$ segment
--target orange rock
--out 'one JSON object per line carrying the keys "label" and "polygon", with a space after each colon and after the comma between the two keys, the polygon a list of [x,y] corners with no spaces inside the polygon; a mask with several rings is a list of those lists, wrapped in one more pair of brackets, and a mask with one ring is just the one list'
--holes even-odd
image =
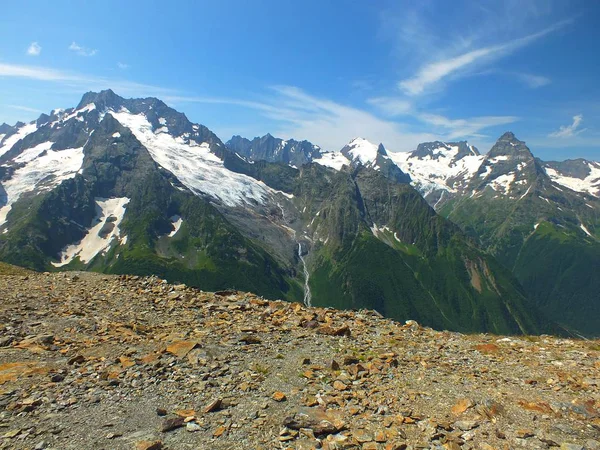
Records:
{"label": "orange rock", "polygon": [[159,450],[163,449],[163,446],[161,441],[149,441],[143,440],[145,441],[140,441],[135,444],[135,446],[136,450]]}
{"label": "orange rock", "polygon": [[13,362],[11,363],[0,364],[0,385],[9,381],[13,381],[22,376],[29,376],[35,374],[45,374],[49,372],[51,368],[36,363],[28,362]]}
{"label": "orange rock", "polygon": [[475,346],[475,349],[482,353],[487,354],[491,354],[496,353],[501,349],[495,344],[490,343],[486,344],[479,344]]}
{"label": "orange rock", "polygon": [[146,364],[154,362],[158,360],[158,354],[154,353],[150,353],[142,357],[141,360],[142,363]]}
{"label": "orange rock", "polygon": [[181,358],[186,356],[192,349],[196,347],[197,342],[193,341],[188,341],[182,340],[184,341],[178,341],[174,342],[167,346],[166,351],[177,356]]}
{"label": "orange rock", "polygon": [[173,413],[179,416],[185,418],[195,416],[196,414],[195,410],[191,409],[185,409],[181,410],[177,410]]}
{"label": "orange rock", "polygon": [[546,414],[552,414],[555,412],[550,405],[546,402],[541,401],[539,402],[528,402],[524,400],[519,400],[518,403],[522,408],[527,410],[534,411]]}
{"label": "orange rock", "polygon": [[217,427],[213,433],[213,435],[216,439],[217,438],[224,434],[226,430],[227,429],[223,426],[219,426],[218,429]]}
{"label": "orange rock", "polygon": [[451,408],[452,413],[457,416],[463,413],[468,409],[474,405],[472,400],[467,398],[461,398],[463,399],[458,400],[456,404]]}
{"label": "orange rock", "polygon": [[135,362],[129,358],[127,357],[121,356],[120,358],[119,356],[119,361],[124,369],[126,369],[135,365]]}
{"label": "orange rock", "polygon": [[286,395],[283,392],[277,391],[272,395],[272,399],[278,402],[282,402],[286,400],[287,399]]}

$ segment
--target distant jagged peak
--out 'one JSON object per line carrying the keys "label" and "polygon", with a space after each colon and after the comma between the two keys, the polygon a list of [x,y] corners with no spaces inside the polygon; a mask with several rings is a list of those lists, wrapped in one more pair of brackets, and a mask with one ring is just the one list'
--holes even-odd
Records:
{"label": "distant jagged peak", "polygon": [[480,154],[479,150],[475,147],[471,145],[466,141],[447,142],[437,141],[420,143],[415,151],[411,152],[410,157],[422,159],[429,158],[434,159],[445,158],[449,158],[454,162],[459,160],[467,156],[479,156]]}
{"label": "distant jagged peak", "polygon": [[376,160],[378,155],[388,156],[383,144],[376,145],[364,138],[360,137],[355,137],[348,144],[341,149],[341,153],[352,162],[360,163],[365,165],[368,164],[372,164]]}
{"label": "distant jagged peak", "polygon": [[499,138],[487,155],[488,159],[498,159],[498,157],[509,157],[510,159],[529,160],[534,159],[534,156],[524,141],[519,140],[512,132],[507,131]]}
{"label": "distant jagged peak", "polygon": [[76,108],[77,110],[81,109],[87,105],[93,103],[100,109],[116,108],[120,107],[124,103],[125,99],[119,96],[111,89],[107,89],[99,92],[90,91],[84,94],[81,100]]}

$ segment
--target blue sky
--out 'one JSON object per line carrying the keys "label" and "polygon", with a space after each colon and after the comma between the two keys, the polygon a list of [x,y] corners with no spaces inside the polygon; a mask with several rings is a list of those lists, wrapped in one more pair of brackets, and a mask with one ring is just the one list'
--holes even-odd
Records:
{"label": "blue sky", "polygon": [[267,0],[175,1],[113,1],[91,2],[33,1],[3,3],[0,18],[0,123],[30,120],[54,108],[75,106],[85,91],[108,88],[125,97],[156,96],[227,140],[234,134],[252,137],[268,133],[286,138],[307,139],[329,150],[339,149],[354,136],[362,136],[395,151],[412,150],[422,141],[467,139],[485,152],[505,130],[512,130],[542,159],[586,158],[600,160],[600,50],[600,2],[590,1],[389,1],[306,0],[302,2]]}

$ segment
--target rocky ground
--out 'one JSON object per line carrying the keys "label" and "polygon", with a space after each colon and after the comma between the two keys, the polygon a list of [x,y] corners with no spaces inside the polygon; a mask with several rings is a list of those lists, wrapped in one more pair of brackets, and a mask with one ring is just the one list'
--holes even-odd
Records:
{"label": "rocky ground", "polygon": [[0,448],[37,449],[389,449],[502,449],[525,448],[600,449],[600,342],[538,337],[506,337],[433,331],[410,321],[401,325],[369,311],[343,312],[262,299],[251,294],[231,292],[207,293],[153,278],[119,277],[90,273],[18,274],[0,274]]}

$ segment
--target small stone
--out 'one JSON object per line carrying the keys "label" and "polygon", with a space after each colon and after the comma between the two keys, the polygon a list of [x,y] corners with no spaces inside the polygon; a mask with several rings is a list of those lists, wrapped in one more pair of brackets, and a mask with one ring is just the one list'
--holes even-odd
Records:
{"label": "small stone", "polygon": [[468,409],[474,405],[473,401],[471,399],[467,398],[463,398],[459,400],[458,400],[456,404],[451,408],[451,412],[455,415],[460,415],[466,411]]}
{"label": "small stone", "polygon": [[191,341],[176,341],[167,346],[166,351],[180,358],[185,357],[191,350],[197,346],[197,342]]}
{"label": "small stone", "polygon": [[489,444],[485,443],[480,443],[479,446],[480,450],[497,450],[494,447]]}
{"label": "small stone", "polygon": [[220,409],[222,404],[222,400],[219,398],[210,402],[204,409],[204,413],[208,413],[216,411]]}
{"label": "small stone", "polygon": [[473,429],[479,426],[479,423],[476,421],[458,421],[453,424],[454,428],[458,428],[460,430],[464,431],[468,431]]}
{"label": "small stone", "polygon": [[201,426],[198,424],[194,422],[188,422],[186,425],[186,431],[191,432],[196,432],[201,430]]}
{"label": "small stone", "polygon": [[335,380],[333,384],[333,388],[339,391],[343,391],[347,389],[348,387],[346,384],[338,380]]}
{"label": "small stone", "polygon": [[521,439],[526,439],[532,437],[536,436],[535,435],[531,430],[525,429],[520,429],[516,431],[516,436]]}
{"label": "small stone", "polygon": [[226,430],[227,429],[223,426],[219,426],[218,429],[217,427],[213,433],[213,435],[216,439],[217,438],[224,434]]}
{"label": "small stone", "polygon": [[592,439],[590,439],[586,441],[585,445],[585,449],[588,450],[600,450],[600,442],[596,440]]}
{"label": "small stone", "polygon": [[584,447],[580,445],[576,444],[568,443],[562,443],[560,446],[560,450],[584,450]]}
{"label": "small stone", "polygon": [[52,382],[56,383],[61,382],[65,379],[65,376],[63,374],[55,373],[56,374],[52,374],[51,378],[50,378]]}
{"label": "small stone", "polygon": [[340,366],[338,362],[337,361],[333,359],[330,364],[331,370],[335,371],[339,371],[340,370]]}
{"label": "small stone", "polygon": [[374,439],[376,442],[383,443],[387,441],[387,437],[385,432],[382,430],[377,430],[375,433]]}
{"label": "small stone", "polygon": [[368,431],[364,429],[359,429],[352,432],[352,434],[353,438],[359,443],[363,443],[373,441],[373,435]]}
{"label": "small stone", "polygon": [[1,436],[6,439],[10,439],[15,437],[19,435],[21,433],[21,429],[17,429],[9,431],[3,435]]}
{"label": "small stone", "polygon": [[284,402],[282,401],[288,400],[287,399],[286,395],[283,392],[277,391],[272,395],[272,399],[278,402]]}
{"label": "small stone", "polygon": [[167,432],[183,426],[184,424],[184,418],[182,417],[175,417],[173,418],[169,418],[164,420],[161,425],[160,430],[162,432]]}
{"label": "small stone", "polygon": [[259,344],[262,342],[260,338],[253,334],[245,334],[240,337],[239,342],[251,345],[252,344]]}
{"label": "small stone", "polygon": [[136,442],[135,446],[136,450],[159,450],[163,449],[163,445],[161,441],[152,441],[142,440],[144,441],[140,441]]}
{"label": "small stone", "polygon": [[86,360],[84,356],[82,355],[78,355],[68,360],[68,364],[70,365],[79,364],[83,363]]}
{"label": "small stone", "polygon": [[457,443],[453,441],[450,441],[446,443],[442,446],[447,450],[461,450],[461,448]]}
{"label": "small stone", "polygon": [[163,408],[157,408],[156,410],[156,414],[159,416],[166,416],[167,414],[167,410]]}

